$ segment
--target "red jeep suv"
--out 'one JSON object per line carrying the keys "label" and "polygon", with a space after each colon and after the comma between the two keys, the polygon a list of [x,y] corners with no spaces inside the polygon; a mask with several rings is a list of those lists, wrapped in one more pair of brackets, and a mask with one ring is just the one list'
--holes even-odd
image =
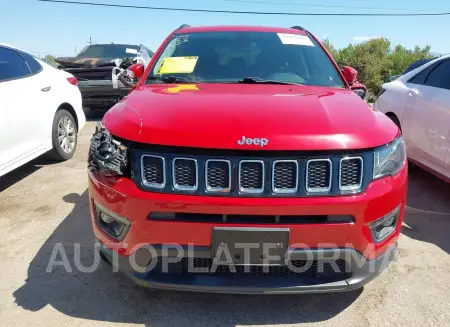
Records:
{"label": "red jeep suv", "polygon": [[385,115],[371,110],[348,84],[355,76],[345,77],[319,41],[308,31],[298,26],[290,28],[238,26],[193,27],[182,25],[164,41],[132,92],[107,112],[92,138],[88,161],[90,210],[94,232],[101,257],[140,285],[157,288],[226,293],[289,293],[345,291],[359,288],[379,274],[394,257],[404,212],[407,184],[407,167],[404,144],[400,131]]}

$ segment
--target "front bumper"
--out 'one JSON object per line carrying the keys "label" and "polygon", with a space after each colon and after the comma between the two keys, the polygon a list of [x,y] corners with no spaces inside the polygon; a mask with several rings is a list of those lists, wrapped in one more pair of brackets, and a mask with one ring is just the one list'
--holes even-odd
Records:
{"label": "front bumper", "polygon": [[[94,172],[89,172],[89,198],[94,234],[101,246],[101,250],[106,258],[117,256],[113,264],[139,284],[150,287],[208,292],[247,293],[289,293],[343,291],[359,288],[379,274],[393,258],[403,218],[407,186],[407,165],[396,175],[371,182],[363,193],[346,196],[298,198],[236,198],[178,195],[147,192],[140,190],[132,180],[125,178],[112,179],[103,177]],[[240,276],[234,279],[229,276],[160,274],[149,272],[138,272],[131,268],[128,260],[143,245],[161,246],[169,244],[177,244],[183,246],[194,246],[198,254],[194,257],[211,258],[213,243],[213,229],[219,226],[228,228],[266,228],[275,226],[259,223],[248,224],[227,222],[219,223],[207,222],[161,221],[148,219],[150,212],[171,212],[200,213],[238,215],[352,215],[355,221],[344,223],[315,223],[277,224],[276,227],[289,229],[288,250],[299,261],[310,253],[317,257],[333,252],[349,266],[350,275],[343,278],[312,278],[308,276],[288,276],[280,278],[276,276]],[[95,214],[95,204],[128,219],[131,225],[122,241],[113,240],[99,225]],[[401,205],[396,227],[393,233],[379,243],[374,243],[369,227],[370,223],[381,218]]]}
{"label": "front bumper", "polygon": [[[123,256],[99,243],[99,249],[104,257],[113,264],[114,268],[133,280],[136,284],[145,287],[171,290],[237,294],[291,294],[352,291],[362,287],[373,279],[383,271],[395,257],[397,247],[396,243],[392,244],[385,253],[373,260],[368,260],[360,253],[354,249],[334,249],[308,250],[292,250],[289,257],[293,260],[306,260],[312,258],[336,258],[347,261],[347,265],[351,271],[351,277],[340,280],[333,280],[329,278],[315,278],[308,276],[275,277],[271,276],[238,276],[188,275],[156,273],[151,271],[145,272],[133,268],[137,259],[130,263],[130,257]],[[210,256],[211,250],[197,248],[195,252],[196,256]]]}

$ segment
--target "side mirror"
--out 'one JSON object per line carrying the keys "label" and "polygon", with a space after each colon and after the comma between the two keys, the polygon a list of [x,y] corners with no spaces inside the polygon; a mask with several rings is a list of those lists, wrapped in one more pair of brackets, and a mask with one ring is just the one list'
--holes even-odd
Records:
{"label": "side mirror", "polygon": [[354,82],[351,86],[351,90],[363,99],[365,99],[365,97],[367,92],[367,88],[362,84],[358,82]]}
{"label": "side mirror", "polygon": [[355,88],[352,87],[352,91],[356,94],[361,98],[364,100],[366,96],[366,89],[364,88],[359,88],[361,87]]}
{"label": "side mirror", "polygon": [[138,63],[132,65],[127,68],[128,72],[128,75],[133,79],[140,79],[142,76],[144,72],[144,66],[145,65]]}
{"label": "side mirror", "polygon": [[118,88],[122,88],[133,89],[137,84],[139,80],[142,76],[144,72],[144,64],[137,63],[130,66],[126,69],[115,67],[113,68],[112,77],[113,88],[117,89]]}
{"label": "side mirror", "polygon": [[356,82],[357,71],[353,68],[349,66],[344,66],[342,70],[342,72],[346,81],[351,85],[355,82]]}

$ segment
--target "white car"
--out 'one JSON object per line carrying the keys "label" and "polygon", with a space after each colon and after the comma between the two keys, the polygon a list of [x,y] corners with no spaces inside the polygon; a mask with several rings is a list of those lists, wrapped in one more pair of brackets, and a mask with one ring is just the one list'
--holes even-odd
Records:
{"label": "white car", "polygon": [[0,43],[0,176],[49,151],[49,155],[56,160],[66,160],[71,158],[76,150],[77,142],[77,134],[87,122],[81,105],[82,101],[80,92],[77,86],[77,79],[69,73],[56,69],[26,52]]}
{"label": "white car", "polygon": [[374,105],[374,109],[383,112],[393,120],[401,129],[406,143],[408,158],[446,181],[450,181],[450,54],[431,61],[413,70],[393,81],[382,86],[382,90]]}

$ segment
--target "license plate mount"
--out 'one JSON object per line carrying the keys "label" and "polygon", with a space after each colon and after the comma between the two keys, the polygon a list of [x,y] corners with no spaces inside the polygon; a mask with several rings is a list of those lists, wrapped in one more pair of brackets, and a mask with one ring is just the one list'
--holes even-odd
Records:
{"label": "license plate mount", "polygon": [[212,243],[213,259],[215,258],[220,263],[232,261],[233,265],[284,265],[285,257],[289,242],[289,228],[266,228],[216,227],[213,228]]}

